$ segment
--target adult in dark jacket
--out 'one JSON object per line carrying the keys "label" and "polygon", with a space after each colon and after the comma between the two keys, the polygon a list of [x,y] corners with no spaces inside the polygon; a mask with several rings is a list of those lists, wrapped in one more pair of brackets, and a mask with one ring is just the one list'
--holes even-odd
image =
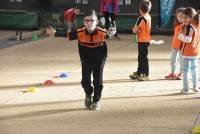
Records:
{"label": "adult in dark jacket", "polygon": [[[110,29],[108,28],[115,27],[117,31],[116,22],[116,17],[118,10],[118,4],[117,0],[101,0],[101,4],[100,11],[103,15],[105,19],[105,26],[108,31]],[[119,38],[117,32],[116,32],[115,36],[118,40]],[[111,23],[110,21],[111,18]]]}

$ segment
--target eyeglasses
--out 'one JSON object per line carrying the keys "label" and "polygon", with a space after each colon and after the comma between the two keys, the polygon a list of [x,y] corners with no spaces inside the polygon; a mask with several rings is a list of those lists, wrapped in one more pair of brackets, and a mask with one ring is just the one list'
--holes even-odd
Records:
{"label": "eyeglasses", "polygon": [[89,19],[85,19],[84,22],[88,23],[89,22],[93,23],[93,22],[97,20]]}
{"label": "eyeglasses", "polygon": [[186,16],[181,16],[182,19],[186,19],[188,17]]}

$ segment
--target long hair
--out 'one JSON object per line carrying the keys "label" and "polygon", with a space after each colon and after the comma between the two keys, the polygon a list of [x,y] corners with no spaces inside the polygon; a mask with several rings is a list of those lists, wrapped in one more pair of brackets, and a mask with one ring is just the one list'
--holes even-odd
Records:
{"label": "long hair", "polygon": [[196,10],[194,8],[190,7],[186,8],[183,12],[183,14],[193,19],[195,24],[199,27],[200,25],[200,17]]}
{"label": "long hair", "polygon": [[186,9],[183,7],[181,7],[176,10],[176,11],[174,23],[174,29],[176,25],[180,24],[180,23],[177,18],[177,14],[182,13],[184,13],[182,12]]}

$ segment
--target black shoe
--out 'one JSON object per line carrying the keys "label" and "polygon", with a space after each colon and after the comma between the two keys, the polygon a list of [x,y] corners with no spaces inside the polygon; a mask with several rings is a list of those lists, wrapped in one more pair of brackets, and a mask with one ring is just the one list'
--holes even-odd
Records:
{"label": "black shoe", "polygon": [[148,81],[149,80],[149,76],[146,74],[141,73],[138,77],[137,79],[140,81]]}
{"label": "black shoe", "polygon": [[114,39],[120,40],[122,39],[118,36],[113,36],[116,38]]}
{"label": "black shoe", "polygon": [[100,101],[97,102],[92,104],[92,106],[91,110],[94,111],[99,111],[100,109]]}
{"label": "black shoe", "polygon": [[130,78],[134,80],[137,79],[138,79],[138,78],[140,74],[141,73],[135,72],[133,72],[133,74],[129,76]]}
{"label": "black shoe", "polygon": [[92,104],[91,96],[87,95],[85,97],[85,106],[90,109]]}

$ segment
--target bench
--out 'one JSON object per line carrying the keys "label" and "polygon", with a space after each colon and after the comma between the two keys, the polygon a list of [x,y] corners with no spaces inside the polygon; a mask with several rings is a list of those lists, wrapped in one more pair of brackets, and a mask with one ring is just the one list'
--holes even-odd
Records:
{"label": "bench", "polygon": [[37,12],[30,12],[26,10],[0,10],[0,28],[5,29],[11,30],[15,30],[16,32],[16,39],[18,40],[22,40],[24,35],[26,35],[22,32],[28,30],[38,29],[39,25],[39,16]]}

